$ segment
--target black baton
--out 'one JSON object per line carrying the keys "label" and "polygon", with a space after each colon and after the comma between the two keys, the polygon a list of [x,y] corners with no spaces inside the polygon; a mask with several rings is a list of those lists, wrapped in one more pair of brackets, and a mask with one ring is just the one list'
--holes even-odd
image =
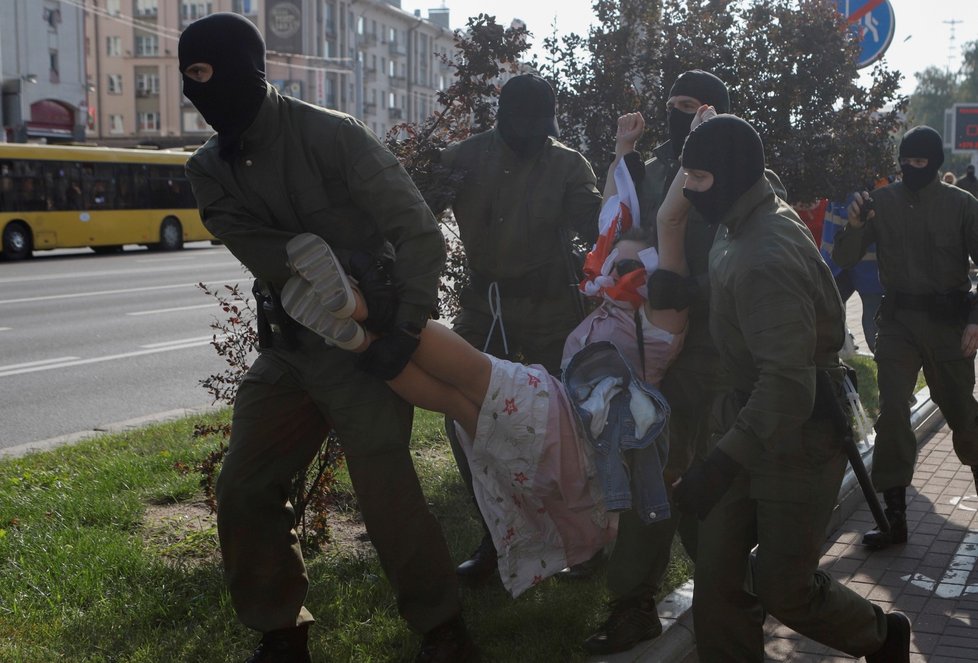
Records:
{"label": "black baton", "polygon": [[886,533],[890,532],[890,525],[855,442],[851,420],[836,395],[835,386],[828,372],[823,370],[817,370],[815,411],[829,416],[837,434],[841,437],[844,450],[880,532]]}

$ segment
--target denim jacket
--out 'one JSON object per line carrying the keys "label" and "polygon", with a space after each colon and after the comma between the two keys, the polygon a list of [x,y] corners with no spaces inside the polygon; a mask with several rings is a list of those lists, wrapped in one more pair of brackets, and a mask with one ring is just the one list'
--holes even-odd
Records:
{"label": "denim jacket", "polygon": [[[647,524],[668,518],[671,512],[663,476],[668,453],[668,436],[663,434],[671,410],[659,390],[635,378],[616,346],[608,341],[598,341],[588,345],[575,354],[563,372],[563,381],[584,436],[592,444],[596,469],[608,511],[634,509],[642,522]],[[622,378],[626,386],[611,399],[607,421],[596,438],[591,431],[592,414],[581,406],[596,384],[608,376]],[[648,396],[661,415],[648,429],[641,438],[637,438],[635,421],[629,406],[630,400],[629,383]]]}

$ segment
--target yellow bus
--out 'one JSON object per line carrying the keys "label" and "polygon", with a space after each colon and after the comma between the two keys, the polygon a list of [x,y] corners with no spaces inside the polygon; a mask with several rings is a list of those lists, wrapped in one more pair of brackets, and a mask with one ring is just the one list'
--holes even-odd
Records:
{"label": "yellow bus", "polygon": [[170,150],[114,149],[99,147],[22,144],[0,144],[0,256],[11,261],[30,257],[33,251],[60,248],[90,247],[97,253],[117,252],[126,244],[138,244],[161,250],[178,250],[188,241],[215,239],[203,226],[183,169],[190,152]]}

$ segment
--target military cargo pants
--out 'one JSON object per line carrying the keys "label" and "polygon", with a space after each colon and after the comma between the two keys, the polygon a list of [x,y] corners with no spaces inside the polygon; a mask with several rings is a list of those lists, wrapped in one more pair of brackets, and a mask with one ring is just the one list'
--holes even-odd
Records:
{"label": "military cargo pants", "polygon": [[978,404],[973,395],[975,383],[974,357],[963,357],[960,345],[964,326],[937,322],[921,311],[898,310],[887,316],[880,315],[875,357],[878,368],[880,414],[875,425],[876,435],[872,475],[874,485],[878,491],[911,485],[917,454],[917,441],[911,427],[909,402],[916,384],[918,373],[922,367],[931,398],[938,405],[951,430],[955,453],[962,464],[972,466],[978,465]]}
{"label": "military cargo pants", "polygon": [[366,528],[395,593],[400,614],[416,632],[425,632],[457,615],[460,608],[454,571],[441,529],[428,509],[409,452],[413,409],[380,381],[354,368],[352,353],[326,347],[319,338],[307,339],[300,352],[266,350],[261,353],[242,382],[235,401],[230,444],[217,484],[218,529],[226,576],[234,609],[244,624],[262,632],[314,621],[304,606],[308,581],[295,529],[295,515],[288,497],[293,476],[313,459],[325,438],[328,420],[338,434]]}
{"label": "military cargo pants", "polygon": [[[844,473],[846,458],[827,422],[808,422],[790,437],[777,441],[775,450],[765,452],[750,470],[742,472],[700,525],[693,608],[698,660],[702,663],[739,661],[761,663],[764,659],[763,622],[768,613],[788,627],[812,639],[856,657],[877,651],[887,636],[884,612],[818,568],[820,553]],[[756,555],[749,561],[756,543]]]}

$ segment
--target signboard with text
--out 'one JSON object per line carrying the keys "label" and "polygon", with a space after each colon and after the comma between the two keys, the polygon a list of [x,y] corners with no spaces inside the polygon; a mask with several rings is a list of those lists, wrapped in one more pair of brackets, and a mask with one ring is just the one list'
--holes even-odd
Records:
{"label": "signboard with text", "polygon": [[953,106],[953,141],[951,147],[954,152],[973,152],[978,151],[978,103],[960,103]]}

